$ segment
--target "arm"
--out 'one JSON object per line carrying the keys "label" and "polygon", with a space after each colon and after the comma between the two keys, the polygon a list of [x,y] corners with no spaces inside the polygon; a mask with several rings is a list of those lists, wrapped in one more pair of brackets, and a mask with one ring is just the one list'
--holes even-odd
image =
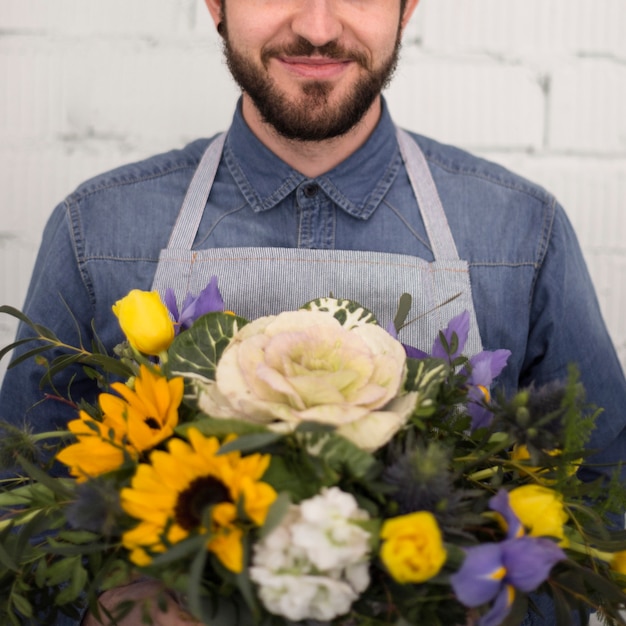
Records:
{"label": "arm", "polygon": [[592,480],[603,474],[609,475],[615,470],[615,464],[626,460],[626,382],[618,359],[602,317],[595,292],[575,234],[563,210],[557,206],[542,262],[537,272],[531,303],[530,329],[521,386],[534,382],[536,386],[553,380],[566,379],[568,365],[574,363],[578,365],[588,401],[604,409],[599,417],[589,445],[590,449],[600,452],[589,458],[587,467],[581,469],[581,479]]}
{"label": "arm", "polygon": [[[85,279],[78,265],[76,247],[71,231],[69,208],[62,203],[54,211],[46,226],[23,310],[30,319],[51,329],[66,343],[76,346],[80,338],[89,348],[91,340],[91,321],[94,315]],[[74,418],[76,411],[71,405],[56,399],[46,399],[46,394],[54,394],[51,388],[40,389],[40,381],[46,369],[31,358],[7,371],[0,394],[0,418],[20,427],[26,422],[37,432],[44,432],[63,428],[69,419]],[[71,381],[71,396],[77,399],[84,396],[93,401],[96,391],[95,383],[87,378],[80,367],[73,367],[60,373],[54,380],[60,394],[66,394]],[[33,332],[22,323],[18,330],[18,338],[29,336]],[[17,349],[14,357],[34,347],[32,343]],[[48,361],[62,353],[56,350],[54,355],[46,354]]]}

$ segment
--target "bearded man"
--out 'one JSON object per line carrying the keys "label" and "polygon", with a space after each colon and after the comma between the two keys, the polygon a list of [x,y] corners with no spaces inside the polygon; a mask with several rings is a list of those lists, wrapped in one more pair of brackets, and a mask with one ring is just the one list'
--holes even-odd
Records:
{"label": "bearded man", "polygon": [[[247,318],[276,313],[328,293],[363,302],[383,321],[391,321],[400,294],[412,293],[420,321],[407,327],[400,339],[424,350],[452,317],[465,309],[470,313],[469,353],[505,348],[513,354],[500,380],[506,391],[565,378],[569,363],[579,363],[589,400],[604,408],[591,442],[605,464],[626,459],[626,383],[607,332],[575,235],[561,207],[548,192],[493,164],[421,136],[409,134],[394,127],[381,93],[396,67],[402,33],[419,0],[205,0],[223,42],[228,67],[242,92],[229,132],[103,175],[84,184],[56,209],[47,226],[24,309],[29,318],[51,327],[63,341],[74,342],[77,327],[88,344],[93,324],[106,347],[113,347],[123,339],[110,306],[132,289],[174,289],[180,301],[187,291],[197,293],[217,274],[227,306]],[[30,361],[8,372],[1,396],[2,415],[20,424],[25,416],[37,431],[63,427],[74,412],[41,400],[40,370]],[[124,599],[151,600],[157,585],[147,580],[102,594],[102,603],[111,606]],[[60,389],[72,382],[72,395],[94,400],[99,390],[78,368],[64,372],[56,383]],[[152,606],[153,624],[171,626],[188,625],[191,618],[170,599],[166,614]],[[119,625],[139,624],[142,601]],[[580,474],[591,480],[604,470],[589,467]],[[551,623],[532,615],[526,623]],[[98,624],[93,616],[85,617],[85,626]]]}

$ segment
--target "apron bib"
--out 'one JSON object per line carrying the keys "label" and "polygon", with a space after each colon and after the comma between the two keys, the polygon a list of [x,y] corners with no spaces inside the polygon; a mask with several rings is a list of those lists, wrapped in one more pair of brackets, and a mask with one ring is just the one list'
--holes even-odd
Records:
{"label": "apron bib", "polygon": [[249,320],[294,309],[313,299],[328,296],[356,301],[373,312],[381,325],[385,326],[394,319],[400,295],[410,293],[414,301],[407,320],[418,318],[399,332],[399,340],[428,352],[438,334],[454,316],[466,310],[470,313],[470,332],[464,353],[471,357],[482,350],[472,298],[468,264],[460,259],[433,179],[421,149],[407,133],[398,128],[397,136],[400,149],[433,252],[433,263],[409,255],[363,251],[259,247],[245,247],[192,250],[193,244],[221,157],[225,134],[220,135],[207,147],[191,182],[166,249],[161,251],[153,285],[163,298],[167,288],[172,288],[180,304],[188,292],[197,295],[215,274],[227,308]]}

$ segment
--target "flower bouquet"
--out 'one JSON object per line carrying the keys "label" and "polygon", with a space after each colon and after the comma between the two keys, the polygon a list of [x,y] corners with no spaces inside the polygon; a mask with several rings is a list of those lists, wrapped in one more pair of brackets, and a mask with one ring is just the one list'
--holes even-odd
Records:
{"label": "flower bouquet", "polygon": [[21,473],[4,480],[0,500],[0,621],[4,624],[55,624],[60,615],[79,617],[86,607],[106,625],[128,613],[128,603],[107,610],[97,601],[101,592],[147,578],[157,580],[202,622],[213,625],[319,623],[372,626],[519,624],[541,597],[550,597],[558,625],[586,623],[590,609],[598,611],[606,623],[625,624],[620,612],[626,601],[626,535],[610,528],[610,514],[624,509],[624,496],[617,479],[588,484],[576,478],[595,415],[584,403],[574,369],[566,384],[522,390],[507,399],[489,391],[510,355],[507,350],[485,351],[469,358],[463,354],[470,316],[458,315],[434,339],[430,355],[404,345],[396,338],[407,316],[411,298],[403,297],[395,320],[385,328],[359,303],[331,298],[310,301],[300,309],[250,321],[226,311],[214,278],[203,292],[178,304],[170,292],[163,303],[156,293],[133,291],[112,307],[128,340],[109,355],[97,341],[92,350],[68,348],[63,356],[46,362],[45,351],[62,345],[52,332],[7,306],[0,309],[32,326],[34,346],[19,358],[40,358],[50,379],[62,368],[80,362],[103,387],[95,407],[80,401],[66,432],[30,434],[5,424],[3,442]]}

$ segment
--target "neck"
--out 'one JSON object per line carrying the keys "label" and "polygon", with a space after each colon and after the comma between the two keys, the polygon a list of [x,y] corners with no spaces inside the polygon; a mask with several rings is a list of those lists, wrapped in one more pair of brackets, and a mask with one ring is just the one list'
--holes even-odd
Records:
{"label": "neck", "polygon": [[376,126],[380,118],[382,107],[378,97],[356,126],[344,135],[323,141],[301,141],[288,139],[279,134],[274,128],[263,120],[260,114],[245,92],[242,99],[242,111],[244,119],[257,138],[277,156],[293,168],[311,179],[329,171],[347,158],[364,144]]}

